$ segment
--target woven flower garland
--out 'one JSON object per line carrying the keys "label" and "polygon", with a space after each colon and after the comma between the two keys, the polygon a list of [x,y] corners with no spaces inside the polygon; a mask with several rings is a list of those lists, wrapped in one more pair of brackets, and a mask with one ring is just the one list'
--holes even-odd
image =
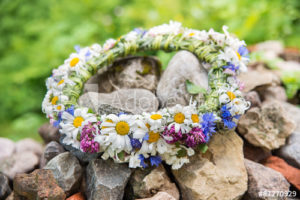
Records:
{"label": "woven flower garland", "polygon": [[[60,129],[60,133],[65,136],[62,142],[87,153],[99,153],[103,159],[111,158],[118,163],[128,162],[131,168],[159,165],[163,160],[174,169],[178,169],[184,164],[189,162],[189,157],[195,153],[196,147],[204,152],[211,137],[218,129],[233,129],[236,125],[238,119],[251,106],[242,96],[240,91],[244,85],[235,77],[239,73],[247,70],[246,65],[249,60],[248,52],[245,46],[245,42],[229,35],[227,27],[223,27],[224,35],[213,30],[205,31],[194,30],[182,27],[180,23],[172,22],[154,27],[148,30],[136,29],[116,40],[112,39],[107,40],[102,47],[97,44],[83,48],[75,46],[76,52],[71,54],[59,68],[53,70],[52,76],[47,79],[46,83],[48,90],[42,105],[43,111],[47,116],[52,124]],[[204,93],[205,101],[201,104],[192,101],[188,106],[177,105],[169,108],[163,108],[156,112],[135,115],[126,113],[98,115],[88,108],[80,107],[77,102],[83,88],[83,84],[102,67],[110,65],[115,59],[150,50],[163,50],[168,52],[182,50],[188,50],[198,57],[201,62],[209,64],[208,74],[209,80],[209,90]]]}

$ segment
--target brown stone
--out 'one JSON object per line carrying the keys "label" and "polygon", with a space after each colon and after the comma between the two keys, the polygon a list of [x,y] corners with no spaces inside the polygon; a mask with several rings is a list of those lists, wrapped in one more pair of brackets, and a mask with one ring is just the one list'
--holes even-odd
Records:
{"label": "brown stone", "polygon": [[251,91],[245,94],[245,98],[248,102],[249,100],[251,104],[251,107],[260,107],[261,105],[261,101],[259,96],[257,92],[255,91]]}
{"label": "brown stone", "polygon": [[50,143],[48,142],[54,141],[59,142],[60,135],[59,130],[60,129],[53,127],[50,123],[46,123],[44,124],[40,127],[38,131],[40,135],[41,136],[45,143]]}
{"label": "brown stone", "polygon": [[15,195],[16,195],[27,198],[28,199],[43,199],[62,200],[66,198],[66,196],[63,191],[57,184],[51,171],[49,170],[38,169],[36,170],[30,174],[17,174],[15,178],[14,179],[14,189]]}
{"label": "brown stone", "polygon": [[158,192],[157,194],[152,197],[148,198],[140,199],[136,199],[139,200],[176,200],[173,196],[166,192]]}
{"label": "brown stone", "polygon": [[190,159],[190,163],[184,165],[178,170],[173,170],[172,172],[179,186],[183,200],[205,199],[224,200],[240,199],[247,189],[247,172],[244,164],[243,147],[243,141],[235,132],[229,131],[231,132],[219,132],[214,134],[208,145],[208,149],[205,154],[197,153]]}
{"label": "brown stone", "polygon": [[245,140],[243,148],[244,156],[247,159],[251,160],[255,162],[260,162],[272,155],[271,152],[271,151],[258,147],[256,147],[252,145],[246,141]]}
{"label": "brown stone", "polygon": [[83,194],[81,193],[77,193],[73,195],[66,199],[67,200],[85,200],[85,198]]}
{"label": "brown stone", "polygon": [[280,158],[275,156],[272,156],[270,157],[264,161],[264,165],[273,169],[279,172],[293,185],[299,190],[300,190],[300,169],[298,169],[287,164],[284,160]]}
{"label": "brown stone", "polygon": [[174,199],[180,200],[179,199],[179,192],[175,184],[176,183],[171,182],[163,165],[160,165],[156,168],[148,170],[142,169],[136,169],[133,174],[129,182],[130,184],[133,189],[134,197],[137,198],[148,198],[152,196],[161,191],[165,192],[174,197]]}
{"label": "brown stone", "polygon": [[255,146],[264,148],[270,150],[276,149],[284,145],[287,137],[293,132],[295,128],[295,124],[293,120],[289,117],[283,108],[282,103],[278,101],[266,101],[262,104],[261,108],[255,107],[248,110],[245,115],[243,115],[239,121],[238,126],[238,132],[250,143]]}

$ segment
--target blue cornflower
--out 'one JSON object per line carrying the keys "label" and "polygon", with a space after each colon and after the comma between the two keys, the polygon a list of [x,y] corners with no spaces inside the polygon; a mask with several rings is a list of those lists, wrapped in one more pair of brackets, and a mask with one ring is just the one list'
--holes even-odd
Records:
{"label": "blue cornflower", "polygon": [[53,123],[53,125],[54,127],[59,128],[59,125],[62,120],[62,116],[61,118],[62,114],[62,112],[59,112],[58,115],[58,120]]}
{"label": "blue cornflower", "polygon": [[149,160],[150,158],[150,162],[151,166],[155,166],[154,165],[157,167],[162,161],[161,157],[159,156],[150,156]]}
{"label": "blue cornflower", "polygon": [[226,105],[223,105],[221,108],[221,117],[225,126],[229,129],[232,129],[236,127],[236,123],[233,120],[233,118],[237,118],[237,120],[240,116],[239,115],[233,116],[231,114]]}
{"label": "blue cornflower", "polygon": [[118,117],[127,113],[123,112],[119,112],[117,115]]}
{"label": "blue cornflower", "polygon": [[147,132],[143,138],[143,141],[148,141],[149,139],[149,133]]}
{"label": "blue cornflower", "polygon": [[71,105],[70,107],[66,109],[66,112],[70,113],[73,117],[74,115],[74,107],[75,109],[74,105]]}
{"label": "blue cornflower", "polygon": [[216,121],[215,117],[213,113],[205,113],[202,117],[201,127],[202,127],[203,132],[205,136],[205,140],[208,142],[212,133],[213,133],[217,132],[215,131],[216,125],[215,121]]}
{"label": "blue cornflower", "polygon": [[143,37],[147,31],[140,28],[135,28],[134,31],[138,34],[139,34]]}
{"label": "blue cornflower", "polygon": [[75,45],[74,48],[75,49],[77,53],[79,53],[81,48],[80,49],[80,45]]}
{"label": "blue cornflower", "polygon": [[243,57],[249,57],[249,53],[248,49],[244,46],[240,46],[238,50],[239,55]]}
{"label": "blue cornflower", "polygon": [[130,136],[130,142],[133,149],[140,149],[142,145],[142,143],[138,140],[140,139],[131,138]]}
{"label": "blue cornflower", "polygon": [[144,168],[148,167],[148,164],[145,163],[145,158],[141,153],[139,156],[141,166]]}
{"label": "blue cornflower", "polygon": [[239,66],[238,65],[236,66],[233,64],[229,62],[228,61],[227,65],[223,66],[224,69],[229,69],[233,71],[235,71],[239,70]]}

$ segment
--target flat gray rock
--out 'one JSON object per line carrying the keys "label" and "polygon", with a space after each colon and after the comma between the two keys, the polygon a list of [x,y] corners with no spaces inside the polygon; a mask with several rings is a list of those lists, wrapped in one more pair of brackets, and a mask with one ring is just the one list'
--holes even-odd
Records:
{"label": "flat gray rock", "polygon": [[270,168],[264,166],[258,163],[245,159],[245,165],[247,170],[248,176],[248,189],[243,199],[246,200],[272,200],[275,198],[271,196],[263,196],[263,192],[266,191],[279,191],[288,192],[289,190],[290,185],[283,176],[283,175],[276,171]]}
{"label": "flat gray rock", "polygon": [[57,180],[59,186],[63,189],[67,196],[68,196],[78,191],[81,182],[83,170],[79,162],[74,155],[73,156],[70,152],[66,152],[58,155],[48,162],[48,163],[44,168],[52,171],[55,179]]}
{"label": "flat gray rock", "polygon": [[[89,92],[84,94],[79,98],[78,102],[80,106],[91,108],[95,112],[101,113],[104,105],[105,109],[109,105],[114,108],[123,111],[135,114],[140,114],[144,112],[148,112],[157,111],[159,105],[158,100],[155,95],[151,92],[147,90],[143,89],[121,89],[110,93],[103,93]],[[107,109],[105,110],[111,110]]]}
{"label": "flat gray rock", "polygon": [[41,158],[40,167],[43,168],[51,159],[60,154],[64,152],[66,152],[65,151],[62,145],[55,141],[52,141],[46,145],[44,152]]}
{"label": "flat gray rock", "polygon": [[117,200],[122,200],[124,193],[124,189],[129,179],[131,174],[131,170],[129,169],[127,164],[116,164],[110,159],[108,160],[96,159],[91,161],[87,167],[86,172],[86,180],[87,182],[86,195],[88,199],[94,199]]}
{"label": "flat gray rock", "polygon": [[9,185],[9,180],[7,176],[6,176],[2,173],[0,173],[0,199],[4,199],[11,193],[11,189]]}
{"label": "flat gray rock", "polygon": [[300,169],[300,133],[293,133],[288,139],[286,145],[282,147],[277,151],[276,152],[277,155],[282,158],[291,165],[299,169]]}
{"label": "flat gray rock", "polygon": [[[187,51],[180,51],[176,53],[169,63],[166,69],[162,75],[157,87],[157,91],[156,92],[159,100],[162,107],[170,107],[179,104],[184,105],[188,105],[190,100],[191,96],[187,91],[186,86],[186,81],[189,80],[194,84],[208,90],[209,86],[208,85],[208,77],[207,72],[201,64],[198,59],[195,55]],[[197,97],[198,102],[201,102],[203,99],[203,94],[198,94]]]}
{"label": "flat gray rock", "polygon": [[0,162],[3,158],[4,159],[8,157],[12,156],[15,151],[15,144],[12,140],[5,138],[0,138]]}

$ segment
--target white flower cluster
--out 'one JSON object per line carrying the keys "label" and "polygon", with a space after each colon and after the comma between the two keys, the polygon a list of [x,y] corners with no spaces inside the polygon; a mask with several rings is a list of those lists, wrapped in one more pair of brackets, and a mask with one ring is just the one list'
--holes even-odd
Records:
{"label": "white flower cluster", "polygon": [[[102,47],[97,44],[85,48],[75,47],[76,52],[71,54],[58,69],[54,69],[51,77],[47,79],[46,83],[48,91],[42,104],[43,111],[54,125],[60,128],[60,132],[64,135],[63,142],[87,153],[103,152],[102,159],[112,158],[117,162],[129,162],[129,166],[133,168],[159,164],[163,159],[168,164],[172,165],[173,169],[177,169],[189,161],[188,157],[194,154],[193,148],[197,145],[207,143],[211,134],[215,131],[215,122],[223,122],[226,127],[230,128],[234,127],[233,119],[243,114],[249,107],[249,103],[244,100],[240,91],[241,85],[234,75],[242,71],[246,71],[246,65],[249,59],[247,55],[248,51],[245,47],[245,43],[229,35],[227,27],[223,28],[225,35],[212,30],[206,31],[195,30],[182,27],[180,22],[172,22],[155,27],[147,31],[136,29],[116,40],[112,39],[107,40]],[[76,104],[70,106],[69,102],[71,98],[65,89],[75,87],[76,83],[72,77],[76,77],[86,73],[91,65],[96,64],[95,60],[105,53],[114,48],[118,49],[124,41],[128,44],[140,42],[146,42],[156,37],[166,37],[170,35],[189,42],[200,41],[205,45],[221,46],[218,57],[220,63],[227,63],[220,66],[227,75],[227,81],[217,91],[221,109],[199,114],[194,103],[187,106],[177,106],[170,108],[165,108],[153,113],[144,113],[140,115],[118,114],[120,115],[111,114],[99,116],[88,109],[80,107]],[[92,127],[92,134],[85,130]]]}

